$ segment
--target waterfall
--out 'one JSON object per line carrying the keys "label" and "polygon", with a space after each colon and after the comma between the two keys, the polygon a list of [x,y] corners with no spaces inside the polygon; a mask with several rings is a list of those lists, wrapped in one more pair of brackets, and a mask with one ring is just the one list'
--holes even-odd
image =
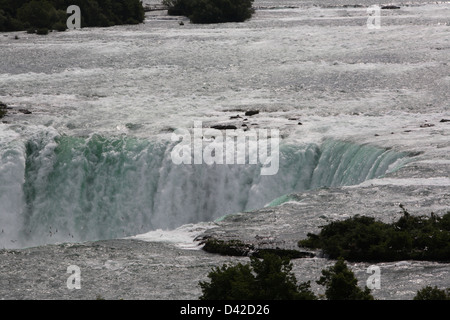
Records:
{"label": "waterfall", "polygon": [[52,131],[41,130],[25,141],[13,137],[2,144],[0,151],[0,247],[17,247],[59,242],[107,239],[134,235],[156,229],[171,229],[189,223],[214,220],[226,214],[258,209],[280,196],[321,187],[334,187],[357,184],[371,178],[379,177],[399,166],[402,159],[407,159],[408,154],[369,145],[360,145],[345,141],[327,140],[320,144],[290,145],[281,143],[279,150],[279,169],[276,175],[260,175],[261,165],[247,164],[183,164],[175,165],[171,159],[171,151],[175,145],[170,141],[155,141],[127,136],[109,137],[98,135],[79,137],[60,135]]}

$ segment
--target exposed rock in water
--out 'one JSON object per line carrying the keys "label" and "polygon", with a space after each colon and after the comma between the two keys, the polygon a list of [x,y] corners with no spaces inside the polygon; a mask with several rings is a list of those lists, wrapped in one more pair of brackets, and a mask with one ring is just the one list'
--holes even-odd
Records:
{"label": "exposed rock in water", "polygon": [[249,110],[251,111],[246,111],[245,114],[245,116],[252,116],[258,114],[259,114],[259,110]]}
{"label": "exposed rock in water", "polygon": [[391,5],[385,5],[387,6],[382,6],[381,9],[400,9],[400,8],[399,6]]}
{"label": "exposed rock in water", "polygon": [[6,114],[7,105],[0,101],[0,119],[4,117]]}
{"label": "exposed rock in water", "polygon": [[24,114],[32,114],[32,112],[27,109],[19,109],[18,111]]}
{"label": "exposed rock in water", "polygon": [[211,128],[221,130],[225,130],[229,129],[234,130],[238,128],[234,125],[218,124],[220,125],[215,125],[211,126]]}

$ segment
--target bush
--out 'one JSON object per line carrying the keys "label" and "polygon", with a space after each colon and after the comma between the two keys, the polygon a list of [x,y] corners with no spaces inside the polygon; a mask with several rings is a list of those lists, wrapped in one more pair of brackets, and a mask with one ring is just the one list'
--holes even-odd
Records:
{"label": "bush", "polygon": [[222,255],[237,256],[248,256],[254,249],[253,245],[248,245],[238,240],[231,240],[227,241],[215,239],[211,238],[212,239],[207,239],[202,243],[204,244],[203,249],[204,251],[212,253],[217,253]]}
{"label": "bush", "polygon": [[[204,300],[314,300],[318,299],[311,290],[310,281],[297,285],[296,277],[292,272],[292,265],[288,259],[271,254],[265,254],[262,259],[251,257],[251,263],[244,265],[240,263],[234,266],[228,266],[224,264],[221,268],[215,268],[207,275],[211,282],[199,282],[203,294],[199,299]],[[357,279],[341,257],[334,266],[322,270],[322,277],[316,282],[326,287],[325,296],[328,300],[374,300],[367,286],[363,291],[357,285]]]}
{"label": "bush", "polygon": [[189,17],[192,23],[214,23],[237,22],[242,22],[248,19],[250,19],[254,11],[252,7],[253,0],[163,0],[163,3],[169,7],[168,12],[169,15],[183,15]]}
{"label": "bush", "polygon": [[66,30],[67,29],[67,25],[61,22],[56,22],[58,23],[55,23],[52,27],[53,30],[58,30],[56,31],[62,32]]}
{"label": "bush", "polygon": [[435,286],[434,288],[430,286],[427,286],[416,292],[418,293],[416,295],[413,299],[414,300],[450,300],[450,287],[445,290],[439,289]]}
{"label": "bush", "polygon": [[248,256],[261,257],[267,253],[276,255],[282,258],[294,259],[299,258],[312,257],[313,255],[308,252],[301,252],[297,250],[286,249],[276,248],[268,248],[264,249],[260,248],[255,248],[254,245],[245,243],[239,240],[234,239],[225,241],[223,240],[212,238],[208,238],[200,243],[204,244],[203,249],[204,251],[212,253],[217,253],[222,255],[237,256]]}
{"label": "bush", "polygon": [[168,14],[174,16],[185,16],[189,17],[192,13],[192,10],[194,6],[194,1],[196,0],[162,0],[162,4],[167,6],[168,8]]}
{"label": "bush", "polygon": [[36,34],[41,35],[47,35],[49,32],[50,31],[46,28],[39,28],[36,30]]}
{"label": "bush", "polygon": [[297,286],[295,276],[291,271],[293,266],[288,259],[283,259],[275,255],[267,254],[261,260],[252,256],[250,264],[244,265],[240,263],[234,266],[223,265],[221,268],[217,267],[208,274],[211,282],[200,282],[199,284],[203,293],[200,299],[203,300],[315,300],[316,298],[310,289],[309,281]]}
{"label": "bush", "polygon": [[350,261],[385,261],[406,260],[410,259],[421,260],[446,261],[450,260],[450,211],[441,218],[433,214],[429,217],[419,216],[412,216],[401,206],[404,215],[396,222],[389,224],[378,221],[370,217],[356,216],[343,221],[337,221],[321,227],[321,232],[317,235],[309,233],[307,239],[299,241],[298,245],[302,247],[322,249],[325,254],[334,259],[342,257]]}
{"label": "bush", "polygon": [[347,266],[343,259],[339,258],[335,265],[323,270],[322,271],[322,276],[317,283],[326,287],[325,295],[328,300],[374,300],[373,296],[370,293],[370,291],[366,286],[364,291],[357,286],[357,280],[351,270]]}
{"label": "bush", "polygon": [[53,24],[57,22],[57,16],[55,8],[47,1],[42,1],[34,0],[24,4],[24,5],[17,10],[17,17],[22,21],[27,22],[31,26],[38,28],[36,29],[45,28],[50,29]]}
{"label": "bush", "polygon": [[81,27],[103,27],[124,24],[132,24],[143,23],[145,16],[144,9],[140,0],[0,0],[0,31],[16,31],[25,30],[31,28],[36,29],[43,28],[61,30],[63,24],[65,27],[68,16],[66,12],[68,6],[73,5],[79,6],[81,10]]}

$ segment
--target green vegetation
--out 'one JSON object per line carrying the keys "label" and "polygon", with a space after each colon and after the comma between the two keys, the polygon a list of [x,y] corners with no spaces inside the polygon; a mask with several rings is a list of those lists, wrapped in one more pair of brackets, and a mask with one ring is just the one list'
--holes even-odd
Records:
{"label": "green vegetation", "polygon": [[[317,300],[318,298],[311,290],[309,281],[297,285],[296,277],[292,272],[292,264],[289,259],[270,254],[264,254],[261,259],[251,257],[251,263],[244,265],[240,263],[234,266],[228,266],[224,264],[221,268],[217,267],[208,274],[211,282],[199,282],[203,294],[199,299],[204,300]],[[357,285],[357,280],[352,271],[348,268],[343,259],[339,259],[334,266],[321,271],[323,275],[317,283],[326,287],[324,298],[331,300],[374,300],[367,286],[363,292]]]}
{"label": "green vegetation", "polygon": [[212,282],[200,282],[199,284],[202,289],[203,295],[199,298],[202,300],[312,300],[317,299],[311,291],[308,282],[297,285],[295,276],[291,271],[293,266],[288,259],[283,259],[275,255],[266,254],[262,260],[251,256],[251,263],[244,265],[240,263],[234,266],[223,265],[221,268],[217,267],[210,272],[208,276]]}
{"label": "green vegetation", "polygon": [[370,290],[366,286],[364,291],[357,286],[357,280],[351,270],[347,266],[343,259],[339,258],[335,265],[323,270],[322,271],[322,276],[317,283],[326,287],[325,295],[328,300],[374,300],[373,296],[370,294]]}
{"label": "green vegetation", "polygon": [[0,0],[0,31],[19,31],[26,30],[30,33],[34,33],[37,29],[43,34],[45,29],[63,31],[66,29],[66,22],[69,15],[65,12],[70,5],[76,5],[80,7],[81,11],[81,27],[106,27],[114,25],[129,24],[137,24],[143,22],[145,13],[142,4],[139,0]]}
{"label": "green vegetation", "polygon": [[0,119],[4,117],[6,115],[7,105],[3,103],[0,100]]}
{"label": "green vegetation", "polygon": [[206,24],[211,23],[240,22],[250,19],[255,10],[252,7],[253,0],[164,0],[161,2],[169,7],[168,14],[171,15],[181,15],[189,17],[190,21],[194,23]]}
{"label": "green vegetation", "polygon": [[411,259],[416,260],[450,261],[450,211],[441,218],[432,213],[430,217],[420,216],[412,216],[400,205],[403,211],[403,216],[393,223],[389,224],[377,221],[373,218],[358,215],[343,221],[337,221],[321,227],[321,232],[317,235],[309,233],[307,239],[299,241],[298,246],[303,247],[320,249],[332,259],[342,257],[349,261],[394,261]]}
{"label": "green vegetation", "polygon": [[274,248],[269,248],[265,249],[255,248],[252,244],[247,244],[239,240],[230,240],[226,241],[212,238],[209,238],[202,242],[203,246],[203,250],[207,252],[214,253],[231,256],[247,256],[260,257],[267,253],[273,254],[283,258],[294,259],[298,258],[311,257],[312,254],[305,252],[301,252],[297,250],[284,249]]}
{"label": "green vegetation", "polygon": [[253,245],[248,245],[239,240],[231,240],[227,241],[210,238],[201,243],[204,244],[203,249],[204,251],[212,253],[217,253],[222,255],[237,256],[248,256],[254,249]]}
{"label": "green vegetation", "polygon": [[412,299],[415,300],[450,300],[450,288],[445,289],[447,290],[439,289],[436,287],[426,286],[417,292],[416,296]]}

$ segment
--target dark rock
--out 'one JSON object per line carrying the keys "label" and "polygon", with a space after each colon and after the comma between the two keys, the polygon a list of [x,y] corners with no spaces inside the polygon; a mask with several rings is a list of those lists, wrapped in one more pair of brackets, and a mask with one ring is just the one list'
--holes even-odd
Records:
{"label": "dark rock", "polygon": [[258,249],[251,255],[259,258],[263,257],[264,254],[271,254],[279,256],[281,258],[293,259],[304,258],[311,258],[315,256],[313,253],[309,252],[296,250],[288,249],[273,248],[270,248],[266,249]]}
{"label": "dark rock", "polygon": [[442,123],[446,122],[450,122],[450,119],[441,119],[440,122]]}
{"label": "dark rock", "polygon": [[0,103],[0,119],[4,117],[6,114],[6,110],[8,109],[7,105],[1,102]]}
{"label": "dark rock", "polygon": [[246,111],[245,114],[245,116],[252,116],[258,114],[259,114],[259,110],[249,110],[251,111]]}
{"label": "dark rock", "polygon": [[132,130],[137,130],[141,128],[142,126],[141,124],[127,123],[126,122],[125,126],[127,129]]}
{"label": "dark rock", "polygon": [[257,248],[252,244],[245,243],[239,240],[228,240],[228,241],[212,238],[205,238],[207,239],[202,239],[201,244],[203,244],[203,250],[210,253],[216,253],[221,255],[234,256],[253,256],[259,258],[263,257],[264,254],[271,254],[276,255],[282,258],[294,259],[301,258],[307,258],[314,257],[314,254],[310,252],[289,249],[273,248]]}
{"label": "dark rock", "polygon": [[27,109],[19,109],[18,111],[24,114],[32,114],[32,112]]}
{"label": "dark rock", "polygon": [[349,5],[343,5],[344,8],[359,8],[363,7],[363,5],[357,4],[351,4]]}
{"label": "dark rock", "polygon": [[399,6],[391,5],[385,5],[387,6],[382,6],[381,9],[400,9],[400,8]]}
{"label": "dark rock", "polygon": [[298,125],[302,125],[302,122],[298,122]]}
{"label": "dark rock", "polygon": [[215,253],[223,255],[232,256],[248,256],[254,249],[253,245],[246,244],[239,240],[233,240],[225,241],[212,238],[208,238],[200,243],[204,245],[203,250],[210,253]]}
{"label": "dark rock", "polygon": [[230,116],[230,119],[238,119],[242,117],[239,115],[235,115],[237,116]]}
{"label": "dark rock", "polygon": [[222,125],[218,124],[220,125],[215,125],[211,126],[211,128],[221,130],[227,130],[229,129],[234,130],[238,128],[234,125],[226,125],[224,124]]}
{"label": "dark rock", "polygon": [[430,123],[426,123],[419,126],[422,128],[424,128],[436,126],[435,125]]}

